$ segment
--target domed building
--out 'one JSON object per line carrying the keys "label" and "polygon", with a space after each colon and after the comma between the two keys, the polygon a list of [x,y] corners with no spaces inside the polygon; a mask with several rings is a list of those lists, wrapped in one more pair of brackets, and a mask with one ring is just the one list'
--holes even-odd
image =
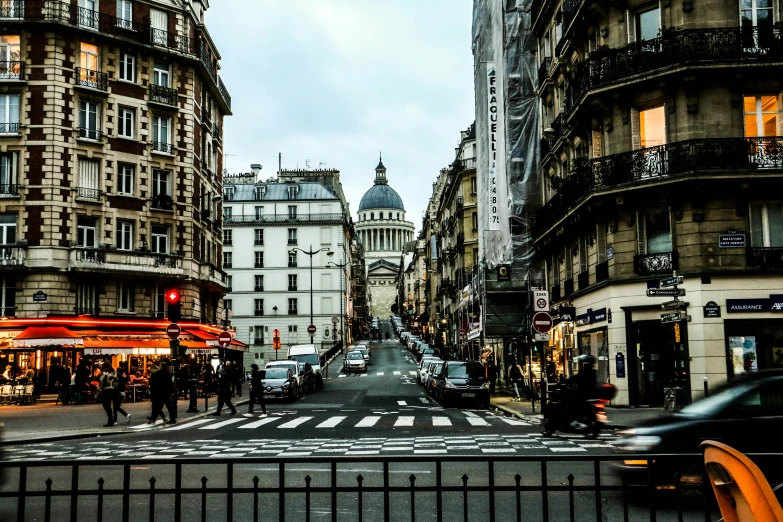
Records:
{"label": "domed building", "polygon": [[396,291],[395,279],[398,273],[401,256],[405,243],[414,239],[415,227],[413,223],[405,220],[405,209],[399,194],[389,185],[386,176],[386,169],[381,160],[375,170],[376,174],[374,184],[364,195],[359,204],[356,225],[360,240],[364,247],[370,309],[371,315],[384,318],[391,314],[391,307],[396,299]]}

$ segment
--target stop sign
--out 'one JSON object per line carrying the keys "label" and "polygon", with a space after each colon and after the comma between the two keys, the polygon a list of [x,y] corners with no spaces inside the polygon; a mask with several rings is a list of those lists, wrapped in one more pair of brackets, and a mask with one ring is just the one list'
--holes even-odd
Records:
{"label": "stop sign", "polygon": [[227,347],[231,344],[232,338],[231,334],[227,331],[224,331],[219,334],[218,339],[218,344],[223,348]]}
{"label": "stop sign", "polygon": [[166,331],[167,335],[172,339],[176,339],[180,334],[181,332],[181,328],[178,324],[172,323],[167,326]]}
{"label": "stop sign", "polygon": [[539,312],[534,315],[532,319],[532,328],[537,332],[542,334],[546,333],[550,331],[553,325],[552,317],[548,313],[544,312]]}
{"label": "stop sign", "polygon": [[316,326],[312,324],[308,326],[307,330],[308,334],[312,335],[315,334],[316,330]]}

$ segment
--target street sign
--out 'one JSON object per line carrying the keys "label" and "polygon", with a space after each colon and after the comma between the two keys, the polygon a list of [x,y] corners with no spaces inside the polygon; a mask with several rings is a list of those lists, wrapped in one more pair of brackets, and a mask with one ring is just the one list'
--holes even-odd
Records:
{"label": "street sign", "polygon": [[668,313],[661,314],[661,323],[674,323],[683,320],[684,316],[681,312],[674,312]]}
{"label": "street sign", "polygon": [[333,325],[337,325],[339,322],[339,321],[338,317],[333,317],[331,320],[331,321]]}
{"label": "street sign", "polygon": [[223,331],[219,334],[218,339],[218,345],[224,348],[228,347],[231,343],[232,339],[231,333],[227,331]]}
{"label": "street sign", "polygon": [[316,333],[316,329],[317,330],[315,325],[312,324],[308,326],[307,330],[308,334],[312,335]]}
{"label": "street sign", "polygon": [[548,333],[551,329],[553,325],[552,317],[548,313],[544,312],[539,312],[534,315],[532,319],[532,327],[535,332],[542,334]]}
{"label": "street sign", "polygon": [[280,337],[280,330],[278,329],[274,329],[273,332],[273,337]]}
{"label": "street sign", "polygon": [[40,290],[33,294],[33,301],[36,302],[42,302],[47,301],[47,294]]}
{"label": "street sign", "polygon": [[658,296],[671,297],[681,297],[686,295],[685,289],[674,288],[658,289],[647,289],[647,296],[650,297]]}
{"label": "street sign", "polygon": [[173,323],[167,326],[166,331],[167,335],[172,339],[177,339],[181,332],[181,327],[177,324]]}
{"label": "street sign", "polygon": [[687,307],[688,302],[678,300],[674,300],[661,303],[661,309],[674,309],[683,308]]}
{"label": "street sign", "polygon": [[534,336],[534,340],[540,342],[548,342],[550,339],[550,334],[548,333],[542,334],[537,332]]}
{"label": "street sign", "polygon": [[659,281],[659,287],[661,288],[679,285],[679,284],[683,284],[683,277],[679,276],[672,277],[666,278]]}
{"label": "street sign", "polygon": [[533,290],[533,298],[534,312],[549,312],[550,307],[549,304],[549,292],[546,290]]}

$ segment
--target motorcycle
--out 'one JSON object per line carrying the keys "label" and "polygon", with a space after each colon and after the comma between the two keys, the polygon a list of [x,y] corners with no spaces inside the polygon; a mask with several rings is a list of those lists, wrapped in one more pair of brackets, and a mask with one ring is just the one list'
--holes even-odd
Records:
{"label": "motorcycle", "polygon": [[594,397],[585,401],[570,401],[554,400],[547,405],[543,418],[540,424],[540,431],[545,436],[551,436],[557,431],[568,433],[582,434],[591,439],[597,438],[607,421],[605,406],[615,395],[616,389],[613,385],[605,384],[596,388],[596,392]]}

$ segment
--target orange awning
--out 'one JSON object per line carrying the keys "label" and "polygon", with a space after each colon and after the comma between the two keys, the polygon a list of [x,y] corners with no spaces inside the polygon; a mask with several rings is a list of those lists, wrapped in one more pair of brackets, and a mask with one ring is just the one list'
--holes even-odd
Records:
{"label": "orange awning", "polygon": [[84,340],[84,355],[117,355],[121,354],[132,355],[170,355],[170,344],[168,340],[160,339],[118,339],[96,338],[88,338]]}
{"label": "orange awning", "polygon": [[13,343],[13,348],[31,348],[55,346],[66,346],[83,345],[82,337],[67,328],[59,326],[31,326],[15,337]]}

